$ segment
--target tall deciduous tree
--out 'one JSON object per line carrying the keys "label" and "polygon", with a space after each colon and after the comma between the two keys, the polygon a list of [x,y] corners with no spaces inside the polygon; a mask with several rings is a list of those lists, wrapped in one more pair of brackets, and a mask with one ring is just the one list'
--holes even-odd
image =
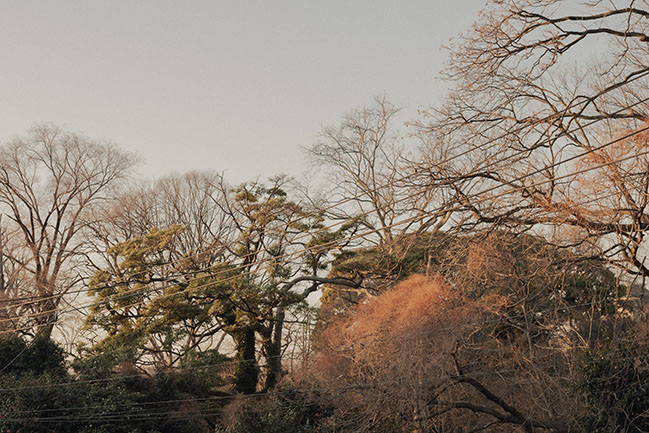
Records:
{"label": "tall deciduous tree", "polygon": [[459,221],[469,227],[499,223],[521,230],[543,225],[561,229],[564,243],[582,243],[633,273],[649,274],[645,236],[649,217],[647,211],[649,183],[646,134],[642,136],[649,111],[647,101],[649,50],[649,8],[645,1],[594,1],[574,2],[507,0],[492,2],[471,30],[452,48],[447,77],[454,86],[447,103],[439,110],[430,109],[421,124],[423,132],[432,136],[429,157],[420,167],[421,184],[428,188],[448,187],[454,192],[457,204],[461,209]]}
{"label": "tall deciduous tree", "polygon": [[325,168],[330,181],[327,190],[328,196],[323,205],[327,210],[327,216],[332,219],[356,220],[367,233],[364,239],[387,249],[391,248],[395,236],[412,231],[422,232],[444,224],[448,214],[444,212],[431,212],[431,207],[439,208],[442,200],[441,192],[428,189],[412,188],[408,178],[410,174],[408,160],[414,156],[407,149],[407,142],[402,131],[394,126],[395,118],[400,110],[385,98],[375,98],[373,105],[346,114],[339,125],[324,128],[317,143],[307,148],[307,154],[314,163]]}
{"label": "tall deciduous tree", "polygon": [[48,125],[41,125],[32,129],[27,137],[15,139],[0,148],[0,211],[4,213],[3,223],[6,242],[3,253],[4,261],[21,274],[13,288],[12,295],[30,300],[14,310],[23,317],[14,319],[21,323],[17,328],[26,328],[32,334],[42,330],[41,335],[48,338],[58,318],[57,313],[62,298],[68,290],[81,280],[76,266],[85,252],[86,241],[82,233],[92,222],[87,216],[94,207],[112,194],[112,188],[125,178],[134,163],[133,157],[119,150],[112,144],[98,141]]}

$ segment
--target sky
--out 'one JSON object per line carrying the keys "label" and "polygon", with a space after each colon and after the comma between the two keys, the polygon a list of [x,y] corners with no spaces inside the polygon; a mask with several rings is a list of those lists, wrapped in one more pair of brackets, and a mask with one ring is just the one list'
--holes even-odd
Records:
{"label": "sky", "polygon": [[36,123],[52,123],[93,138],[110,141],[142,157],[137,176],[154,177],[196,169],[222,171],[230,182],[237,183],[283,173],[298,177],[310,169],[301,149],[315,142],[323,126],[338,124],[345,112],[371,104],[374,96],[386,95],[395,105],[404,107],[403,117],[414,118],[419,107],[440,104],[447,86],[437,78],[448,57],[442,47],[472,25],[485,0],[318,0],[185,0],[104,0],[18,1],[0,0],[0,143],[25,134]]}

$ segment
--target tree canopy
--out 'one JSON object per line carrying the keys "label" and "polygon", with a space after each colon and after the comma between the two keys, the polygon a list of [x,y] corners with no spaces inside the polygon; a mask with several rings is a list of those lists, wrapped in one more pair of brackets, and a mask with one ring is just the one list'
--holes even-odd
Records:
{"label": "tree canopy", "polygon": [[395,125],[402,112],[384,96],[348,113],[305,148],[317,189],[284,175],[232,184],[218,171],[190,172],[141,181],[128,176],[136,160],[113,145],[45,124],[0,148],[0,431],[162,432],[513,432],[639,432],[648,430],[646,291],[649,214],[648,77],[649,5],[638,1],[499,0],[490,2],[469,31],[450,44],[447,69],[448,98],[422,110],[405,128]]}

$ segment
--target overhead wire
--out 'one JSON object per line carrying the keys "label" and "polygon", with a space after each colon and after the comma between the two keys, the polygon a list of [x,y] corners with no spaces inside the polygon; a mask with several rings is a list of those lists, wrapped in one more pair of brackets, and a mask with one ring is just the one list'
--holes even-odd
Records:
{"label": "overhead wire", "polygon": [[[82,380],[67,381],[47,384],[4,388],[0,388],[0,393],[34,389],[45,389],[59,387],[104,383],[138,378],[141,379],[150,379],[155,376],[139,373],[137,374],[117,375],[103,378]],[[419,330],[397,335],[380,337],[370,336],[374,341],[383,342],[410,337],[428,335],[450,331],[458,331],[458,326],[454,325],[452,326],[431,328],[427,330]],[[230,365],[255,363],[260,367],[265,367],[266,365],[258,363],[257,359],[250,359],[248,360],[225,360],[218,363],[204,365],[193,367],[179,367],[177,370],[181,372],[208,369],[214,367],[221,367]],[[525,317],[526,313],[523,312],[515,314],[511,314],[507,316],[470,322],[462,324],[460,328],[474,328],[486,325],[495,324],[502,322],[507,319],[521,319]],[[543,310],[537,310],[533,312],[538,315],[551,314],[555,314],[559,312],[577,309],[584,307],[592,307],[593,301],[562,306],[553,306]],[[266,356],[266,360],[285,357],[284,355]],[[156,374],[174,374],[173,370],[166,372],[156,372]],[[365,344],[361,341],[351,343],[356,344]]]}
{"label": "overhead wire", "polygon": [[[478,201],[471,201],[474,205],[480,202],[490,201],[527,189],[575,176],[635,158],[649,154],[649,149],[635,154],[629,155],[562,175],[540,181],[532,184],[515,187],[494,196],[486,197]],[[553,164],[554,168],[573,161],[644,132],[649,131],[649,126],[646,126],[583,152]],[[141,295],[145,293],[162,290],[176,286],[176,283],[171,285],[138,291],[108,298],[100,301],[87,304],[80,308],[87,308],[104,304],[112,300],[119,300]],[[310,250],[323,252],[344,242],[355,239],[361,239],[384,228],[367,230],[342,239],[325,243]],[[62,314],[71,310],[65,310],[53,309],[32,314],[19,316],[15,318],[31,318],[52,314],[58,311]],[[423,218],[419,214],[391,224],[388,228],[396,227]],[[473,194],[472,199],[501,188],[504,185],[500,183]],[[513,179],[509,183],[518,182],[534,175],[542,173],[547,167]],[[268,261],[277,259],[303,255],[305,251],[297,251],[292,253],[288,253],[280,257],[271,257]],[[157,300],[165,299],[183,293],[179,292],[158,296]],[[191,288],[194,290],[215,285],[214,281]],[[240,277],[236,275],[219,281],[220,283],[232,281]],[[138,302],[130,305],[121,305],[120,308],[127,308],[140,305],[144,302]],[[236,267],[222,272],[222,274],[228,274],[238,269]],[[0,319],[0,323],[11,322],[14,318]],[[245,269],[247,265],[241,265],[239,269]],[[432,213],[443,214],[446,210]],[[208,277],[216,277],[218,273]],[[27,327],[24,329],[31,329],[34,327]],[[202,276],[196,279],[205,279]],[[431,217],[429,213],[425,218]],[[11,332],[18,330],[14,328]]]}
{"label": "overhead wire", "polygon": [[[547,181],[541,183],[541,184],[562,179],[570,176],[571,177],[591,170],[601,168],[613,164],[618,163],[631,158],[641,156],[648,153],[646,152],[641,154],[633,155],[627,158],[618,159],[599,166],[593,167],[579,171],[576,173],[572,173],[560,177],[556,177]],[[604,147],[615,143],[621,140],[629,138],[637,134],[641,133],[645,131],[649,128],[644,128],[634,132],[594,149],[591,151],[596,151]],[[586,152],[586,153],[577,155],[567,160],[560,161],[562,164],[571,160],[582,157],[587,154],[592,152]],[[376,229],[374,230],[368,230],[367,232],[358,235],[358,238],[362,238],[381,229]],[[513,180],[513,182],[517,182],[540,172],[534,172]],[[53,310],[47,312],[41,313],[43,314],[52,313],[57,311],[62,313],[65,311]],[[405,223],[403,220],[392,225],[392,227]],[[539,184],[534,185],[528,185],[523,187],[529,188],[534,186],[538,186]],[[488,190],[479,192],[479,194],[483,194],[491,191],[487,189]],[[507,191],[508,195],[516,191]],[[488,199],[492,201],[494,197],[490,197]],[[160,290],[160,288],[156,288],[152,290]],[[42,299],[39,300],[35,302],[42,302]],[[122,299],[118,297],[113,300]],[[502,185],[498,185],[495,187],[499,187]],[[140,305],[138,303],[133,305]],[[100,305],[100,303],[94,305]],[[36,315],[31,317],[37,317]]]}
{"label": "overhead wire", "polygon": [[[540,118],[493,138],[475,147],[453,155],[442,161],[435,162],[433,166],[438,167],[477,150],[484,150],[496,146],[499,140],[535,125],[544,123],[555,118],[565,116],[568,111],[582,104],[592,103],[592,101],[581,99],[574,104],[570,103],[559,112]],[[0,303],[9,302],[22,299],[31,301],[23,304],[12,304],[11,308],[38,303],[50,299],[55,299],[69,295],[101,290],[110,286],[102,287],[98,287],[81,289],[53,295],[32,297],[16,298],[9,300],[0,300]],[[481,171],[502,163],[514,157],[528,153],[528,149],[522,149],[518,152],[480,167]],[[571,130],[562,131],[553,139],[575,132],[580,131],[594,124],[607,119],[599,118],[588,122]],[[199,270],[194,270],[183,273],[178,273],[165,277],[170,280],[189,275],[210,270],[215,267],[206,267]],[[359,196],[344,199],[318,211],[319,212],[326,211],[338,207],[342,204],[358,200]],[[610,115],[615,115],[648,101],[649,96],[615,111]],[[649,74],[649,70],[630,78],[626,85]],[[357,215],[362,217],[372,214],[374,210],[370,209]],[[170,263],[164,263],[159,266],[167,266],[174,263],[178,263],[184,259],[179,259]],[[147,270],[131,273],[131,277],[148,272]],[[411,176],[406,174],[395,181],[400,182]],[[403,198],[403,201],[411,199],[419,194],[415,194]],[[330,225],[327,229],[343,224],[343,221]],[[550,139],[546,139],[537,144],[549,143]],[[309,218],[316,214],[312,214],[302,218]],[[312,234],[304,234],[303,238],[308,237]],[[480,134],[474,134],[473,138],[478,137]],[[496,126],[491,125],[488,129]]]}
{"label": "overhead wire", "polygon": [[[120,380],[120,378],[116,378],[115,380]],[[554,311],[556,311],[556,309],[551,310]],[[0,388],[0,391],[4,391],[5,390],[1,390]],[[134,304],[136,305],[140,304],[138,303],[139,304]],[[613,162],[608,162],[611,163]],[[589,303],[588,305],[590,305]]]}
{"label": "overhead wire", "polygon": [[[71,415],[39,416],[24,417],[1,416],[0,421],[11,422],[82,422],[121,421],[162,419],[169,418],[173,420],[179,416],[183,417],[201,415],[207,416],[222,414],[222,408],[206,411],[196,408],[183,408],[181,412],[160,411],[161,408],[152,408],[148,411],[133,412],[126,410],[109,412],[105,414]],[[296,387],[285,390],[262,391],[251,394],[241,394],[225,396],[216,396],[200,398],[179,399],[126,403],[118,405],[136,408],[144,405],[151,406],[171,404],[228,401],[257,398],[273,395],[290,394],[327,393],[349,390],[372,389],[370,390],[391,389],[398,385],[411,384],[402,380],[396,381],[374,381],[356,382],[351,384],[334,386],[301,388]],[[518,368],[466,372],[466,377],[475,378],[501,377],[513,373],[524,373]],[[48,412],[57,411],[61,412],[82,409],[92,409],[99,408],[99,406],[78,406],[73,407],[27,410],[16,411],[11,415],[30,414],[38,415]],[[583,366],[606,362],[624,361],[638,359],[636,355],[624,355],[583,360],[578,363]],[[457,373],[448,374],[448,379],[453,380],[457,378]],[[626,351],[626,349],[615,349],[609,353],[618,353]],[[434,374],[434,378],[444,378],[444,375]],[[420,383],[421,386],[427,386],[427,383]]]}
{"label": "overhead wire", "polygon": [[[531,188],[571,177],[647,154],[647,151],[641,153],[624,157],[591,167],[584,168],[576,172],[572,172],[530,185],[523,185],[492,197],[486,197],[481,200],[470,202],[474,205],[481,202],[490,201],[517,192],[526,188]],[[440,211],[429,213],[424,216],[418,215],[394,223],[385,227],[367,230],[358,234],[329,242],[320,245],[320,248],[311,248],[310,251],[323,252],[335,247],[341,243],[348,242],[355,239],[362,239],[385,228],[392,228],[415,221],[426,218],[443,215],[447,210]],[[555,168],[567,163],[598,151],[619,142],[649,130],[649,126],[634,131],[616,139],[605,143],[599,146],[592,147],[586,151],[562,160],[550,166]],[[178,284],[174,283],[164,287],[157,287],[150,289],[144,288],[139,291],[134,292],[120,296],[114,296],[114,300],[124,299],[124,297],[132,297],[147,293],[149,291],[157,291],[176,286]],[[261,262],[268,262],[274,260],[300,256],[306,252],[299,250],[294,252],[268,258]],[[211,278],[245,269],[248,265],[239,265],[207,276],[207,277]],[[510,180],[509,183],[519,182],[534,175],[541,173],[550,167],[544,167]],[[19,316],[22,318],[30,318],[44,316],[58,311],[65,312],[70,312],[70,309],[66,310],[55,309],[43,311],[37,313]],[[486,193],[494,191],[503,187],[502,183],[493,186],[475,193],[466,199],[473,199]],[[85,291],[102,290],[103,287],[82,289],[78,292]],[[193,274],[205,272],[211,268],[207,267],[198,271],[192,271]],[[2,318],[0,323],[13,321],[16,318]],[[179,276],[175,275],[169,277],[169,281],[175,280]],[[214,283],[209,283],[202,287],[195,287],[192,289],[207,287]],[[206,276],[201,276],[194,278],[197,280],[204,279]],[[190,280],[182,282],[189,285]],[[238,276],[229,278],[233,280],[239,277]],[[33,303],[42,302],[41,299]],[[25,329],[30,329],[33,327],[28,327]],[[92,305],[88,304],[85,308]],[[31,302],[25,305],[31,305]],[[16,331],[21,329],[13,329]],[[156,299],[163,299],[159,297]]]}

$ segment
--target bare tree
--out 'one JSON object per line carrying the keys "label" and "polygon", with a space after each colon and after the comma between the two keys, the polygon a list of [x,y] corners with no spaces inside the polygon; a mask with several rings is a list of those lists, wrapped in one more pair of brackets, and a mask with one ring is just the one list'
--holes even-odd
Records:
{"label": "bare tree", "polygon": [[217,173],[192,171],[181,175],[169,175],[153,181],[146,181],[136,184],[99,208],[94,209],[93,216],[94,221],[92,238],[94,246],[95,259],[93,265],[97,270],[111,264],[106,260],[105,252],[118,243],[140,236],[144,236],[155,228],[163,229],[176,224],[183,228],[176,241],[176,255],[172,258],[177,261],[186,256],[194,260],[201,259],[205,262],[196,266],[209,266],[222,257],[223,245],[228,243],[232,236],[233,228],[228,225],[226,215],[214,204],[212,198],[217,192],[216,185],[221,177]]}
{"label": "bare tree", "polygon": [[440,197],[435,191],[410,188],[408,159],[412,157],[413,146],[404,137],[404,132],[394,128],[393,121],[399,110],[384,97],[379,97],[369,107],[353,111],[345,115],[340,125],[323,128],[319,142],[307,148],[307,155],[314,163],[329,170],[330,179],[325,188],[328,196],[323,204],[329,217],[335,220],[355,220],[369,233],[364,239],[389,249],[396,235],[414,231],[421,232],[444,225],[446,213],[430,213],[432,205],[440,206]]}
{"label": "bare tree", "polygon": [[501,223],[520,230],[554,227],[563,243],[583,243],[633,273],[649,274],[644,234],[649,220],[646,210],[649,186],[646,130],[649,51],[649,7],[645,1],[606,1],[572,2],[508,0],[491,3],[472,30],[451,48],[450,66],[446,73],[454,88],[446,104],[440,109],[431,109],[420,123],[423,132],[429,135],[429,158],[420,165],[420,184],[426,188],[450,187],[454,192],[459,211],[456,222],[466,228]]}
{"label": "bare tree", "polygon": [[79,282],[81,277],[75,267],[84,251],[85,240],[83,233],[89,223],[85,218],[90,209],[112,194],[112,188],[127,175],[134,162],[133,157],[120,151],[111,144],[97,141],[47,125],[40,125],[31,130],[27,137],[16,139],[0,148],[0,208],[6,217],[3,221],[8,238],[4,253],[5,261],[21,272],[20,283],[13,294],[28,299],[16,310],[23,318],[14,317],[26,333],[34,334],[39,331],[45,337],[49,337],[57,320],[57,313],[61,299],[69,289]]}

